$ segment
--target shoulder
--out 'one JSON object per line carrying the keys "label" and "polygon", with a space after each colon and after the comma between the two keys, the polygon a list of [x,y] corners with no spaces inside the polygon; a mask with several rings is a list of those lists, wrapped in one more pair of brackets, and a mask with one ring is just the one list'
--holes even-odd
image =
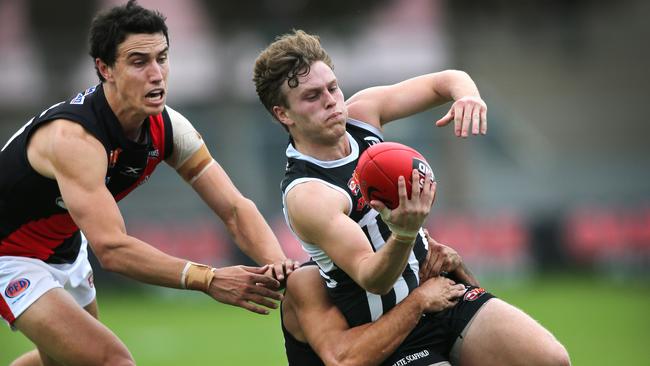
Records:
{"label": "shoulder", "polygon": [[383,97],[386,92],[386,87],[379,86],[365,89],[358,92],[348,99],[346,102],[349,118],[363,121],[377,128],[381,128],[380,113],[380,108],[383,101]]}
{"label": "shoulder", "polygon": [[191,122],[182,114],[168,105],[166,105],[165,108],[169,116],[171,122],[173,126],[176,125],[190,125],[191,127]]}
{"label": "shoulder", "polygon": [[313,212],[326,212],[330,210],[335,210],[344,209],[344,206],[348,204],[348,199],[343,192],[334,186],[319,179],[311,178],[303,181],[297,181],[295,185],[287,189],[286,196],[287,207],[291,210],[295,210],[304,211],[304,215]]}

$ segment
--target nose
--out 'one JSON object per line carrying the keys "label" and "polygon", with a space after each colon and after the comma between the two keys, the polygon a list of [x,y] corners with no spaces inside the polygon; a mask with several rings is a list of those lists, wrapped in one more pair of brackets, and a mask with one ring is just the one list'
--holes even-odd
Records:
{"label": "nose", "polygon": [[157,62],[152,62],[149,66],[147,75],[150,82],[154,83],[158,83],[162,81],[163,79],[163,75],[164,71],[163,69],[163,65],[161,65]]}
{"label": "nose", "polygon": [[325,106],[326,108],[330,108],[336,105],[336,100],[333,94],[328,90],[324,93],[325,99]]}

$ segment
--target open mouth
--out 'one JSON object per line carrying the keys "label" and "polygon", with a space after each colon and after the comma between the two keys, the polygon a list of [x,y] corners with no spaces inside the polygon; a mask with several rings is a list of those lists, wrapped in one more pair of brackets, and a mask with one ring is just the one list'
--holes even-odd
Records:
{"label": "open mouth", "polygon": [[165,93],[164,89],[160,88],[158,88],[152,90],[145,95],[146,99],[152,102],[161,102]]}

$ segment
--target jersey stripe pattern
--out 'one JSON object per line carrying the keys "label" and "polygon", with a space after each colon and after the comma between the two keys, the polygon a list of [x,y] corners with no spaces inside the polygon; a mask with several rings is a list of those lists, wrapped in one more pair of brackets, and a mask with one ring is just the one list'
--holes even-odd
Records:
{"label": "jersey stripe pattern", "polygon": [[79,93],[69,101],[57,103],[33,118],[6,143],[0,153],[0,230],[0,256],[18,256],[36,258],[53,264],[74,262],[78,254],[81,242],[79,230],[67,210],[56,181],[42,176],[33,169],[27,159],[27,144],[32,133],[43,124],[56,119],[63,119],[78,123],[103,144],[107,155],[108,165],[105,181],[107,187],[117,202],[147,180],[157,165],[172,153],[173,141],[171,123],[166,110],[160,115],[148,117],[144,122],[141,142],[135,142],[126,138],[119,122],[107,102],[102,86],[98,85]]}
{"label": "jersey stripe pattern", "polygon": [[[360,121],[348,119],[346,129],[351,151],[349,156],[333,161],[321,161],[298,152],[291,141],[287,148],[287,165],[284,179],[281,184],[285,217],[289,226],[291,226],[286,209],[286,195],[295,186],[307,181],[317,181],[343,193],[349,199],[350,209],[347,215],[358,224],[365,234],[373,251],[380,250],[388,239],[391,233],[388,227],[381,219],[378,212],[369,207],[362,198],[360,191],[352,178],[359,156],[370,146],[383,141],[383,135],[377,128]],[[350,326],[355,326],[376,320],[405,298],[419,283],[418,271],[420,263],[425,260],[427,252],[426,240],[421,229],[409,259],[408,264],[390,292],[382,296],[366,291],[354,282],[345,272],[338,268],[329,256],[315,244],[302,241],[298,238],[303,248],[319,266],[320,272],[326,283],[330,297],[345,316]]]}

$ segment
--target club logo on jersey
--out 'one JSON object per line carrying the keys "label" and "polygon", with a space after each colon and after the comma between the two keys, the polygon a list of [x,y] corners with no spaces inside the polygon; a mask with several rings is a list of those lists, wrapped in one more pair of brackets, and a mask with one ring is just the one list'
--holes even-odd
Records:
{"label": "club logo on jersey", "polygon": [[61,196],[60,196],[55,199],[55,204],[59,207],[65,210],[67,210],[67,208],[64,201],[63,200]]}
{"label": "club logo on jersey", "polygon": [[466,292],[463,298],[466,301],[473,301],[477,299],[481,296],[486,292],[485,289],[481,288],[474,288]]}
{"label": "club logo on jersey", "polygon": [[364,198],[360,193],[360,188],[357,177],[356,176],[356,170],[355,172],[348,182],[348,187],[352,196],[354,197],[358,197],[357,202],[356,209],[357,211],[361,211],[366,206],[366,202]]}
{"label": "club logo on jersey", "polygon": [[21,278],[14,280],[9,283],[5,290],[5,296],[8,298],[14,298],[18,296],[28,289],[30,285],[30,281],[26,278]]}

